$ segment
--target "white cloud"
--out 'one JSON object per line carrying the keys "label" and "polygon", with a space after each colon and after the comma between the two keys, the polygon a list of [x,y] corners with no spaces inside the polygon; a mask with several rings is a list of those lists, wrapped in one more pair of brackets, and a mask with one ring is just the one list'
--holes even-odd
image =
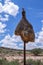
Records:
{"label": "white cloud", "polygon": [[0,21],[8,21],[9,15],[11,15],[15,17],[18,13],[19,8],[20,7],[12,2],[10,1],[12,0],[5,0],[4,5],[2,5],[1,1],[0,4],[0,12],[1,13],[4,12],[6,14],[4,16],[6,17],[2,17],[1,14],[0,15]]}
{"label": "white cloud", "polygon": [[39,34],[38,39],[40,43],[43,43],[43,31],[40,31]]}
{"label": "white cloud", "polygon": [[[12,38],[9,34],[7,35],[6,35],[4,39],[0,41],[0,43],[2,43],[1,47],[2,46],[3,47],[7,47],[17,49],[23,49],[24,44],[20,36],[13,35]],[[27,49],[39,48],[43,48],[43,44],[41,43],[42,44],[38,46],[37,44],[40,44],[37,42],[30,42],[26,43],[26,49],[29,50]],[[22,43],[19,43],[20,42]]]}
{"label": "white cloud", "polygon": [[40,21],[43,23],[43,20]]}
{"label": "white cloud", "polygon": [[4,21],[2,22],[8,21],[9,17],[9,15],[5,14],[3,18],[0,14],[0,21]]}
{"label": "white cloud", "polygon": [[30,43],[26,44],[26,49],[32,49],[37,48],[36,43]]}
{"label": "white cloud", "polygon": [[6,28],[6,24],[3,24],[1,21],[0,24],[0,33],[4,33],[6,31],[5,26]]}
{"label": "white cloud", "polygon": [[42,26],[42,30],[43,32],[43,28]]}
{"label": "white cloud", "polygon": [[1,3],[0,4],[0,13],[4,12],[3,11],[3,7]]}
{"label": "white cloud", "polygon": [[5,3],[12,1],[10,0],[5,0]]}
{"label": "white cloud", "polygon": [[19,36],[13,35],[12,38],[13,41],[16,42],[22,42],[21,37]]}
{"label": "white cloud", "polygon": [[36,41],[38,43],[43,43],[43,20],[41,20],[42,24],[42,26],[41,31],[38,32],[38,36],[36,32],[36,35],[37,36]]}
{"label": "white cloud", "polygon": [[6,14],[4,16],[7,18],[10,16]]}
{"label": "white cloud", "polygon": [[17,46],[17,42],[22,42],[21,38],[20,37],[20,36],[13,35],[12,38],[8,33],[7,37],[6,35],[4,39],[0,41],[0,43],[2,43],[1,47],[2,46],[3,47],[7,47],[12,48],[19,49],[18,44]]}
{"label": "white cloud", "polygon": [[4,12],[5,13],[9,14],[13,16],[16,16],[18,12],[19,8],[20,7],[9,0],[5,0],[5,4],[3,6],[1,2],[0,4],[0,13]]}

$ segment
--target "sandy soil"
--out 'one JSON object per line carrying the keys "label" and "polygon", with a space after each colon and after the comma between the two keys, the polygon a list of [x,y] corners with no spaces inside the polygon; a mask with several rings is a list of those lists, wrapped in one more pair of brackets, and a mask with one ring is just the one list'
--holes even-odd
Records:
{"label": "sandy soil", "polygon": [[[16,60],[16,59],[21,61],[21,59],[22,61],[24,57],[22,56],[5,56],[5,58],[9,61]],[[27,56],[26,59],[28,59],[39,60],[43,61],[43,56]]]}

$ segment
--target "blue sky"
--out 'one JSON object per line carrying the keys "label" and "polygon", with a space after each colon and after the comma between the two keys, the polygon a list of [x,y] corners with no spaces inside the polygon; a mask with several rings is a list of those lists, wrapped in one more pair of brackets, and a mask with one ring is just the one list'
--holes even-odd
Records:
{"label": "blue sky", "polygon": [[8,47],[18,49],[23,49],[23,42],[20,37],[21,36],[16,36],[14,33],[15,30],[17,25],[21,19],[22,18],[21,14],[22,10],[22,8],[24,8],[26,12],[26,17],[28,21],[32,24],[35,34],[35,42],[31,42],[31,44],[29,41],[27,45],[26,43],[26,47],[27,49],[38,48],[43,48],[43,0],[0,0],[0,46],[3,47]]}

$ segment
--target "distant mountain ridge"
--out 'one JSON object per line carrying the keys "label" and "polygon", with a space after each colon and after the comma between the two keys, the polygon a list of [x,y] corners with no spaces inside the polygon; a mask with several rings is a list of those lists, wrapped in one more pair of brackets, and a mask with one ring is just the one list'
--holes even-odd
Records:
{"label": "distant mountain ridge", "polygon": [[24,50],[18,49],[9,48],[5,47],[0,47],[1,51],[2,49],[11,50],[22,51]]}

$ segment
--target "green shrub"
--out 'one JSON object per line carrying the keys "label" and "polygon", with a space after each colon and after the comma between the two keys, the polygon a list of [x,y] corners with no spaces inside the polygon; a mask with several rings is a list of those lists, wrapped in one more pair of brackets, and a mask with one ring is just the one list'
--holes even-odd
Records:
{"label": "green shrub", "polygon": [[31,54],[32,53],[37,56],[43,51],[39,48],[34,48],[36,49],[31,50]]}
{"label": "green shrub", "polygon": [[0,65],[2,65],[2,60],[0,58]]}
{"label": "green shrub", "polygon": [[0,59],[0,65],[8,65],[8,61],[4,59]]}
{"label": "green shrub", "polygon": [[26,65],[28,65],[33,64],[33,60],[31,59],[29,60],[27,60]]}
{"label": "green shrub", "polygon": [[3,59],[1,60],[0,58],[0,65],[19,65],[19,64],[18,60],[13,61],[9,62],[7,60]]}
{"label": "green shrub", "polygon": [[12,61],[8,64],[11,65],[19,65],[19,63],[16,59],[16,61]]}
{"label": "green shrub", "polygon": [[[18,60],[13,61],[9,62],[8,61],[4,59],[0,59],[0,65],[20,65],[20,62],[19,64]],[[30,59],[26,61],[26,65],[43,65],[43,61],[42,63],[40,60],[35,61],[35,60]],[[22,63],[24,63],[23,61]]]}
{"label": "green shrub", "polygon": [[43,61],[42,63],[40,60],[35,61],[31,59],[29,60],[27,60],[26,65],[43,65]]}

